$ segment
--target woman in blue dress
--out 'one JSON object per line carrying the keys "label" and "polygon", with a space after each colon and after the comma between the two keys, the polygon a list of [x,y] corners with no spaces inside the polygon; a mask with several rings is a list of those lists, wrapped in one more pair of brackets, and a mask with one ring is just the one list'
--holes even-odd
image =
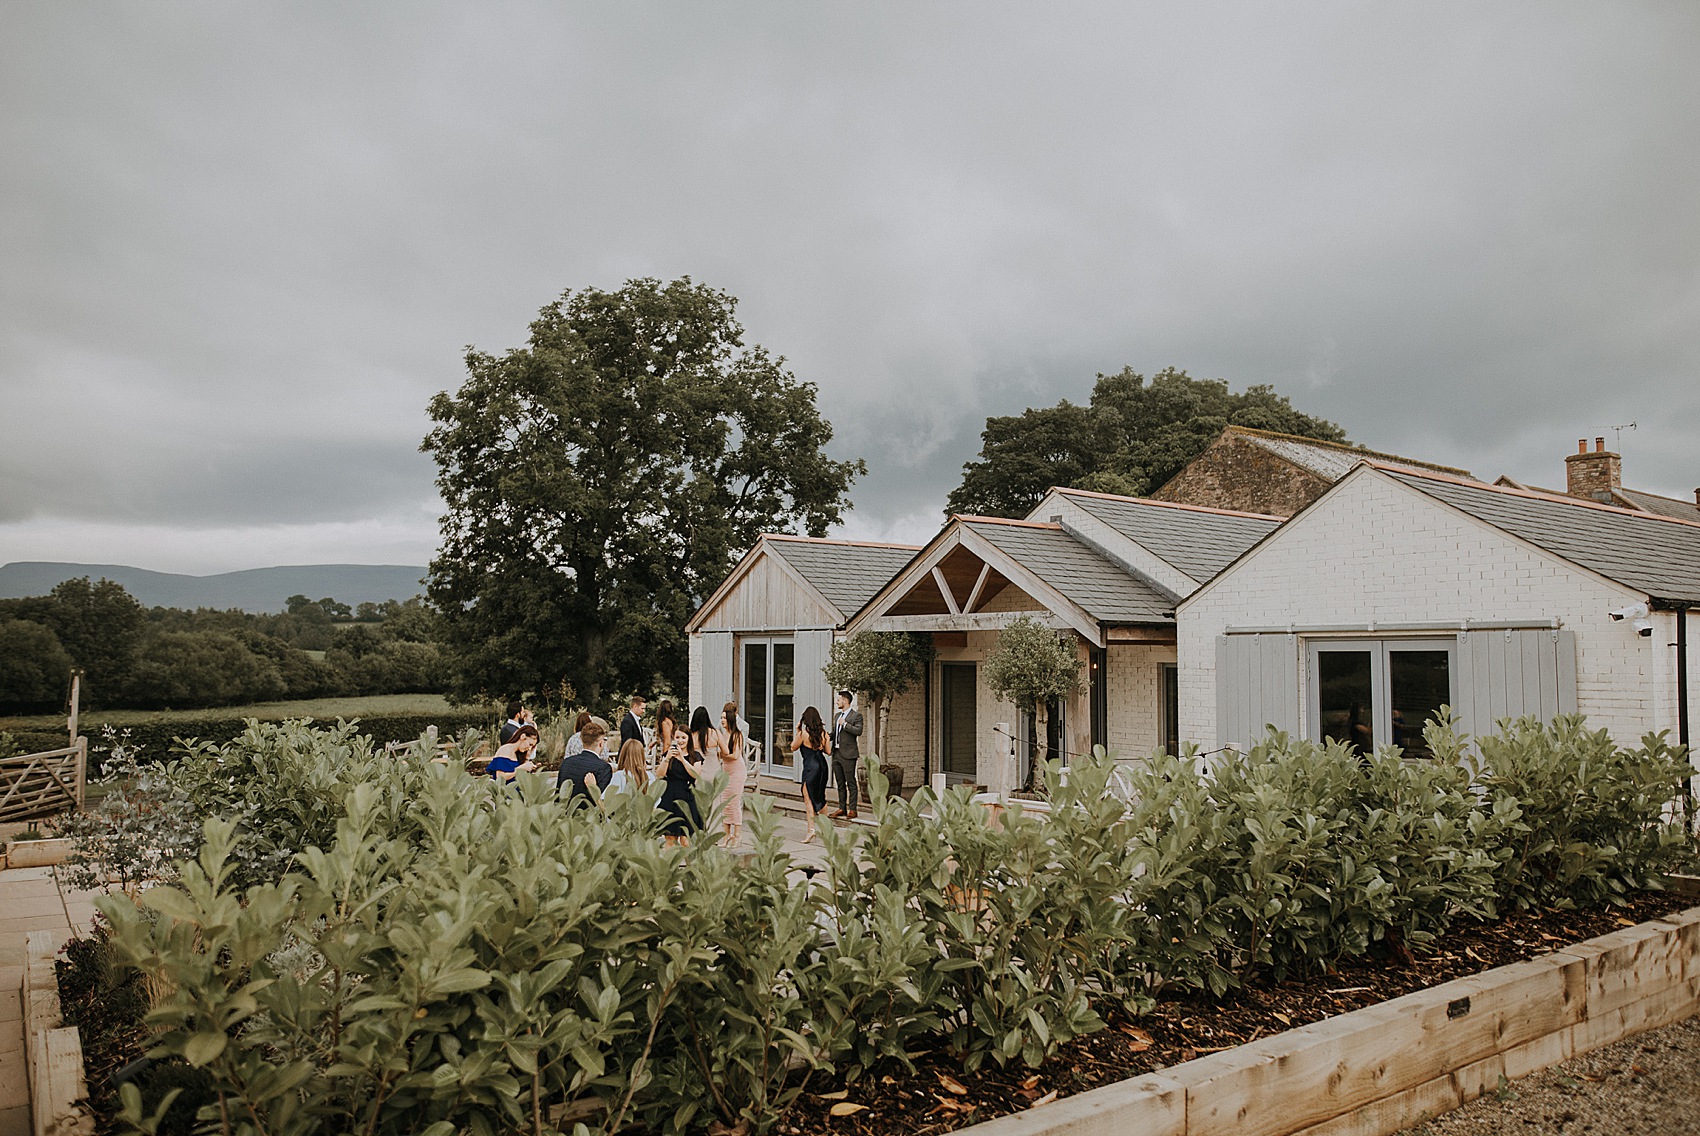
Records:
{"label": "woman in blue dress", "polygon": [[814,823],[816,816],[826,809],[827,758],[831,752],[831,740],[817,707],[809,706],[803,711],[791,749],[802,754],[802,780],[806,810],[806,832],[802,843],[811,842],[815,834]]}

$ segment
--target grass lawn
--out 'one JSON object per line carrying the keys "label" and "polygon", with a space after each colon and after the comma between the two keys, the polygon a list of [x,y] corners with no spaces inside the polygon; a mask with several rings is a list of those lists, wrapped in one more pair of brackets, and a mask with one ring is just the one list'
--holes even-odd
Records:
{"label": "grass lawn", "polygon": [[[86,711],[80,716],[80,727],[85,734],[103,724],[123,726],[183,719],[203,719],[211,716],[275,720],[306,717],[327,721],[382,715],[435,715],[448,713],[454,709],[443,696],[426,694],[393,695],[270,702],[236,706],[177,711],[120,710]],[[0,718],[0,730],[64,728],[66,720],[63,714]]]}

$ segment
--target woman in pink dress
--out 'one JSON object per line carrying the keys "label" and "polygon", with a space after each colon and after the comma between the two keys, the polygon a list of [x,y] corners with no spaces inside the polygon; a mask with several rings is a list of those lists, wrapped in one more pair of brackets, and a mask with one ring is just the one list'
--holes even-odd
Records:
{"label": "woman in pink dress", "polygon": [[719,797],[724,806],[723,820],[728,846],[736,846],[743,821],[743,797],[746,783],[745,738],[738,728],[737,704],[728,701],[723,708],[721,723],[722,744],[719,754],[722,769],[727,777],[727,784]]}

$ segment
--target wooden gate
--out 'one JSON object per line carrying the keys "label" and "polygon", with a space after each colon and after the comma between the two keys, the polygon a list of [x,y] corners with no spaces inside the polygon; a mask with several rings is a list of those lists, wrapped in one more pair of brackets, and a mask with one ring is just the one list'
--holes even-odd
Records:
{"label": "wooden gate", "polygon": [[79,736],[73,746],[57,750],[0,758],[0,822],[43,818],[70,810],[81,810],[84,800],[87,748],[87,738]]}

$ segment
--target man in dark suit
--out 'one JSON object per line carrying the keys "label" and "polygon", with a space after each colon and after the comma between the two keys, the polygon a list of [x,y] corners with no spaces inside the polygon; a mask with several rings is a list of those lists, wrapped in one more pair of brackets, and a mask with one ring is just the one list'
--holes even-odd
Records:
{"label": "man in dark suit", "polygon": [[522,725],[534,724],[534,718],[521,701],[516,700],[509,703],[507,707],[507,719],[499,730],[498,741],[499,746],[508,744]]}
{"label": "man in dark suit", "polygon": [[856,765],[859,758],[859,737],[863,731],[863,715],[852,707],[852,693],[846,690],[838,692],[832,734],[832,771],[838,785],[840,808],[830,815],[834,818],[855,819],[858,790],[856,779]]}
{"label": "man in dark suit", "polygon": [[622,718],[620,728],[620,741],[622,746],[626,740],[636,739],[641,743],[645,742],[641,721],[646,709],[646,698],[640,694],[634,694],[630,700],[628,713]]}

